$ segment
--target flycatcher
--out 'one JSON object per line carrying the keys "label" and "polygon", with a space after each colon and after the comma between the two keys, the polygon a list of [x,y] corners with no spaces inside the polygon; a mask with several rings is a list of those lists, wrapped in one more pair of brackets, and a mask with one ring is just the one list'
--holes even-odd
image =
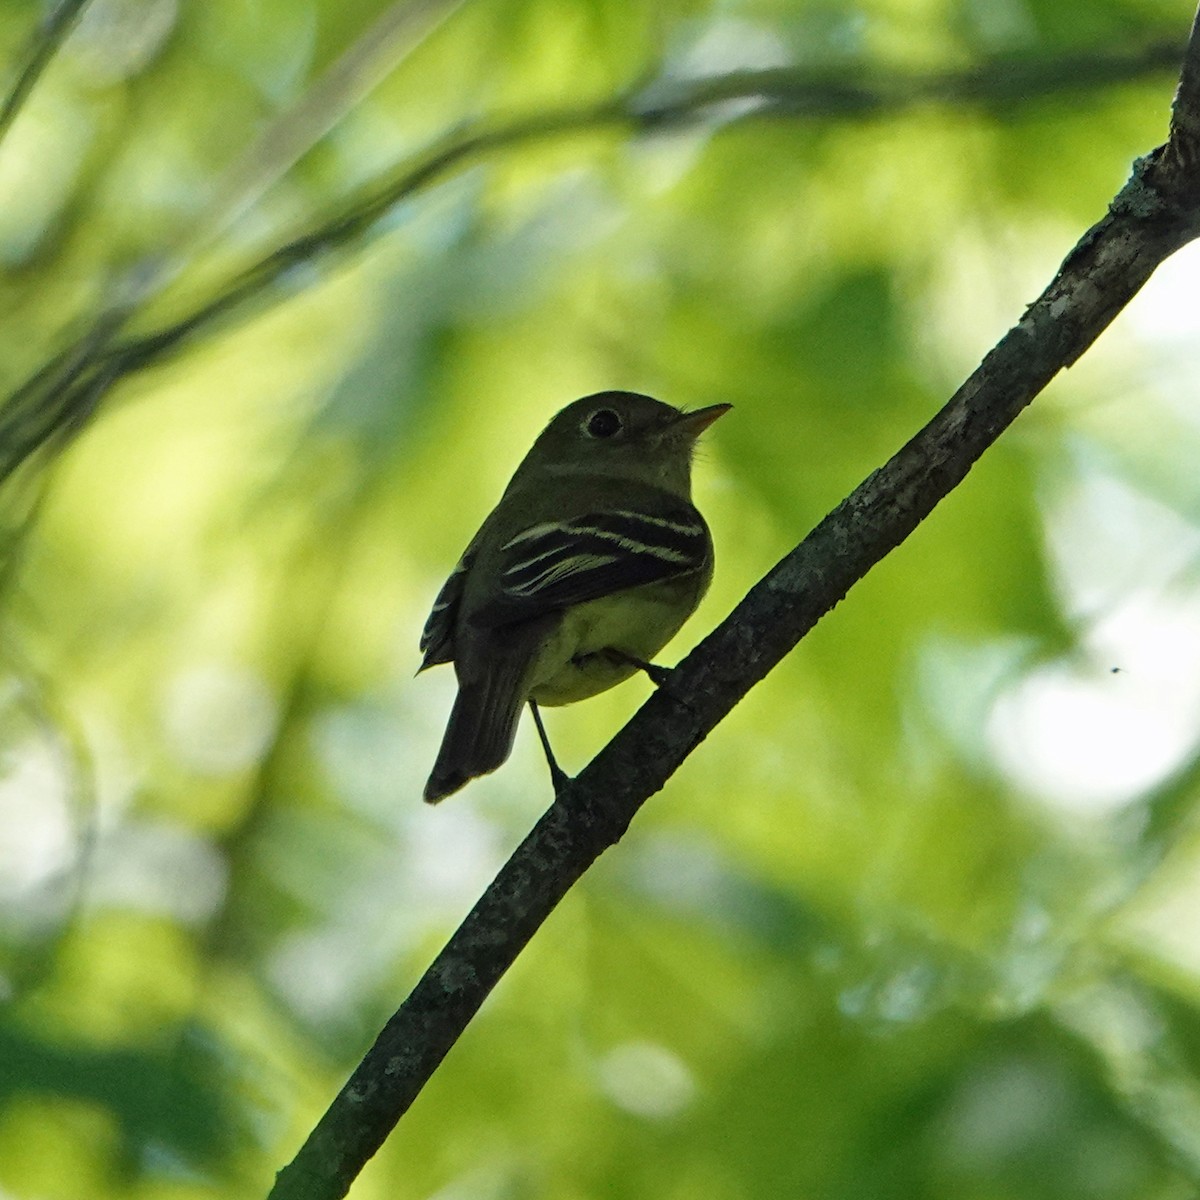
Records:
{"label": "flycatcher", "polygon": [[517,469],[500,500],[469,545],[437,597],[421,637],[422,669],[453,661],[459,689],[423,798],[433,804],[501,765],[510,754],[522,707],[529,702],[557,790],[568,778],[555,764],[537,707],[568,704],[597,695],[644,668],[660,683],[665,672],[649,663],[693,612],[712,578],[713,550],[708,526],[691,502],[691,463],[697,436],[732,406],[722,403],[688,413],[636,392],[607,391],[579,399],[554,416]]}

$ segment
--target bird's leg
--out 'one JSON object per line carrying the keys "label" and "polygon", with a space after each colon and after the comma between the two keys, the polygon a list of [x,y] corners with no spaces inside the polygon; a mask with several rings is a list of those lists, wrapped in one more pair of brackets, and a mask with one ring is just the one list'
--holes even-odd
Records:
{"label": "bird's leg", "polygon": [[663,687],[672,674],[672,668],[650,663],[617,649],[609,647],[606,652],[612,660],[632,666],[645,673],[656,687]]}
{"label": "bird's leg", "polygon": [[570,777],[559,767],[550,745],[536,702],[531,699],[528,702],[539,738],[541,742],[547,761],[556,797],[570,781]]}

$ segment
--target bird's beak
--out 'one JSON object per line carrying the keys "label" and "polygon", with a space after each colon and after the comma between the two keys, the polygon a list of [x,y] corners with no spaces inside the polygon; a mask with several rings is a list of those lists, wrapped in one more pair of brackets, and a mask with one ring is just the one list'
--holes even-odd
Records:
{"label": "bird's beak", "polygon": [[682,413],[671,422],[670,428],[673,433],[693,441],[713,423],[732,408],[732,404],[720,403],[697,410]]}

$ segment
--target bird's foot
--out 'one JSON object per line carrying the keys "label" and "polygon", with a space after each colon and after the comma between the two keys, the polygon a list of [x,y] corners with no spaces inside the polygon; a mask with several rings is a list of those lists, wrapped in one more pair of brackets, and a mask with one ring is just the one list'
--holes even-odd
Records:
{"label": "bird's foot", "polygon": [[619,650],[611,649],[607,652],[613,660],[633,667],[645,673],[656,687],[661,687],[665,685],[673,673],[673,669],[643,660]]}

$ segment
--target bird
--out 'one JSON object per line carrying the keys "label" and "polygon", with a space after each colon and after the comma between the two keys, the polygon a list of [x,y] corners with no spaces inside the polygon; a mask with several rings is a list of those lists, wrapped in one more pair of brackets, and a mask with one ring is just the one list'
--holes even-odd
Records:
{"label": "bird", "polygon": [[692,614],[712,579],[713,546],[709,528],[691,500],[691,464],[698,436],[733,406],[722,402],[688,412],[641,393],[609,390],[574,400],[550,420],[514,473],[501,498],[468,545],[435,600],[420,639],[421,670],[452,662],[459,686],[441,745],[424,791],[424,800],[435,804],[508,760],[523,707],[529,705],[557,794],[569,780],[553,755],[538,708],[588,699],[645,670],[660,685],[670,672],[651,661]]}

